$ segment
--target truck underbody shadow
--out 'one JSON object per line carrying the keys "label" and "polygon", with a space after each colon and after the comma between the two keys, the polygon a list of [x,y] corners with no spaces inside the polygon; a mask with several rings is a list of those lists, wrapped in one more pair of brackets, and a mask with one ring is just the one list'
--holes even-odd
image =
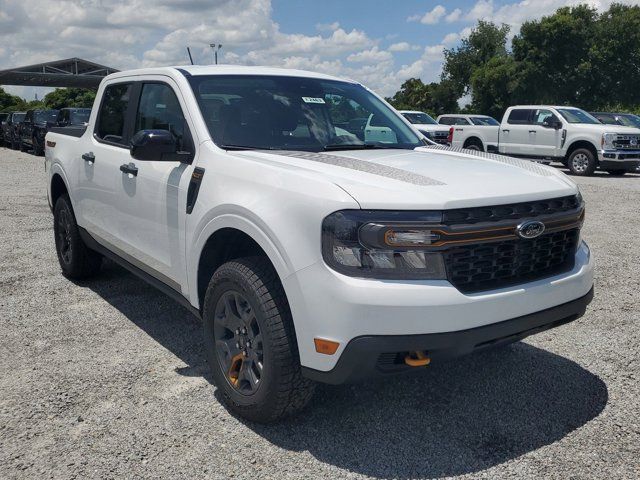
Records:
{"label": "truck underbody shadow", "polygon": [[[554,443],[598,416],[608,403],[608,389],[601,379],[569,359],[521,342],[510,346],[431,365],[417,374],[394,376],[375,382],[336,386],[321,385],[312,403],[302,414],[280,423],[266,426],[244,422],[247,427],[279,447],[294,451],[307,451],[318,460],[353,472],[378,478],[434,478],[478,472]],[[181,359],[187,366],[175,370],[179,375],[202,376],[211,382],[202,345],[202,328],[200,322],[185,308],[143,281],[111,262],[105,262],[105,270],[99,279],[81,283],[94,291],[160,344]]]}

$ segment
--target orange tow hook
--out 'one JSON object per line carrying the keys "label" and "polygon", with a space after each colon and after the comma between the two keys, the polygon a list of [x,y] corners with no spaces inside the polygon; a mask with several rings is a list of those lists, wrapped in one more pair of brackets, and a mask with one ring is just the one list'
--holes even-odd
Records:
{"label": "orange tow hook", "polygon": [[425,355],[424,351],[413,351],[405,356],[405,363],[412,367],[416,367],[425,366],[430,365],[431,359]]}

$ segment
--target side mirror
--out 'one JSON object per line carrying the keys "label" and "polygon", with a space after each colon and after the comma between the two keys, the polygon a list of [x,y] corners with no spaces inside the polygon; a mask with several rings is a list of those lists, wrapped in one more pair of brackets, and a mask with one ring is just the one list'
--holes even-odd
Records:
{"label": "side mirror", "polygon": [[552,117],[547,117],[543,122],[543,126],[547,128],[554,128],[552,129],[558,130],[562,128],[562,122]]}
{"label": "side mirror", "polygon": [[139,160],[154,160],[158,161],[167,160],[179,160],[176,155],[178,148],[177,141],[174,135],[167,130],[140,130],[132,137],[130,151],[132,158]]}

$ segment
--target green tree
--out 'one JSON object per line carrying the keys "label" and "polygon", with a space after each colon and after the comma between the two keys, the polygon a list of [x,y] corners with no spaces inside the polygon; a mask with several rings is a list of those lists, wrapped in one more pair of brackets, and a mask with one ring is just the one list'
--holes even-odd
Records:
{"label": "green tree", "polygon": [[8,94],[1,86],[0,88],[0,112],[11,112],[16,111],[25,110],[27,105],[25,100],[15,95]]}
{"label": "green tree", "polygon": [[584,104],[593,94],[593,67],[590,57],[591,49],[598,41],[596,25],[599,17],[595,9],[585,5],[572,8],[568,7],[560,8],[552,15],[535,21],[525,22],[522,26],[519,34],[513,40],[513,58],[518,62],[521,73],[522,88],[527,91],[529,103],[564,104],[579,104],[590,107],[594,103]]}
{"label": "green tree", "polygon": [[52,92],[48,93],[44,98],[43,101],[46,108],[55,109],[60,109],[66,107],[92,107],[95,97],[96,91],[90,89],[74,88],[57,88]]}
{"label": "green tree", "polygon": [[591,46],[590,55],[592,90],[586,98],[580,100],[585,104],[590,104],[599,108],[604,104],[619,105],[622,109],[636,111],[640,110],[640,31],[640,6],[630,6],[615,4],[600,16],[595,29],[596,40]]}
{"label": "green tree", "polygon": [[433,116],[439,115],[443,113],[450,113],[459,111],[457,102],[458,96],[455,88],[450,82],[444,81],[437,83],[424,84],[420,79],[411,78],[403,83],[399,91],[392,97],[387,99],[396,109],[416,109],[427,112]]}
{"label": "green tree", "polygon": [[473,94],[471,104],[468,109],[471,112],[479,112],[500,119],[507,107],[520,102],[520,79],[517,62],[509,55],[494,56],[484,65],[474,70],[470,81]]}
{"label": "green tree", "polygon": [[460,97],[470,92],[471,85],[471,78],[475,70],[482,67],[491,59],[496,56],[503,56],[507,54],[506,46],[507,38],[510,29],[508,25],[498,26],[492,22],[480,21],[467,38],[463,39],[459,47],[445,50],[444,54],[445,58],[443,66],[442,80],[448,82],[455,90]]}

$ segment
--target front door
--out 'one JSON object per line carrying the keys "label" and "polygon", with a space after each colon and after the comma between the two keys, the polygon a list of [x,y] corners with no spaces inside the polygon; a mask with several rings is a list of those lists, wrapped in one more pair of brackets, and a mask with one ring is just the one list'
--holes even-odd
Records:
{"label": "front door", "polygon": [[[134,167],[118,173],[118,229],[133,264],[143,265],[155,277],[179,291],[186,279],[186,268],[184,264],[184,227],[186,211],[186,194],[193,167],[175,160],[136,160],[130,156],[121,164]],[[167,79],[163,81],[142,81],[139,85],[139,99],[133,122],[133,132],[144,130],[169,130],[176,139],[180,150],[196,153],[184,110],[174,87]]]}
{"label": "front door", "polygon": [[533,127],[536,131],[535,136],[535,155],[542,157],[557,157],[560,146],[562,133],[562,129],[556,129],[552,127],[553,123],[560,121],[552,111],[547,109],[538,109],[534,111],[533,120]]}

